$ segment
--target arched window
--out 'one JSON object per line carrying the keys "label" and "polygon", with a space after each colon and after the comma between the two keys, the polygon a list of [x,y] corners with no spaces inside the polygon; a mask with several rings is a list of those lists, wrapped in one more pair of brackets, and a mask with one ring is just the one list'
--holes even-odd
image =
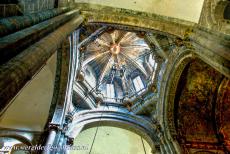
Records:
{"label": "arched window", "polygon": [[136,91],[138,95],[139,94],[140,94],[144,88],[145,88],[143,83],[140,77],[141,76],[137,76],[137,77],[133,79],[133,83]]}
{"label": "arched window", "polygon": [[115,96],[114,84],[107,84],[106,87],[106,96],[108,101],[112,101],[113,103]]}
{"label": "arched window", "polygon": [[152,67],[154,67],[154,66],[156,63],[154,59],[153,60],[152,55],[150,55],[149,58],[149,62]]}
{"label": "arched window", "polygon": [[224,10],[224,19],[230,20],[230,3],[229,1]]}

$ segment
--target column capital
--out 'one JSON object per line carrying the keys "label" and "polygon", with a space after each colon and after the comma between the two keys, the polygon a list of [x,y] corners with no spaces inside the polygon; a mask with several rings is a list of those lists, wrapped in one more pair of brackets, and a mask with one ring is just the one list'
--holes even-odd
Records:
{"label": "column capital", "polygon": [[51,123],[50,122],[48,128],[49,130],[53,130],[57,131],[61,130],[60,127],[60,125]]}
{"label": "column capital", "polygon": [[67,145],[68,145],[72,146],[74,143],[74,138],[70,137],[67,136]]}

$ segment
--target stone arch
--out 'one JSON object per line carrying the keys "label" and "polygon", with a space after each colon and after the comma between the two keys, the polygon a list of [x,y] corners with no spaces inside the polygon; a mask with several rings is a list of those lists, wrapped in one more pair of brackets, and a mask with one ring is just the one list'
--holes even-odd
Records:
{"label": "stone arch", "polygon": [[229,30],[228,25],[230,21],[230,1],[224,0],[226,1],[219,1],[216,5],[213,13],[214,15],[217,26],[217,29],[225,32],[229,33]]}
{"label": "stone arch", "polygon": [[11,134],[7,135],[6,133],[6,135],[2,134],[0,135],[0,139],[3,138],[9,138],[17,140],[24,144],[28,146],[32,146],[33,145],[31,141],[27,138],[24,136],[17,134]]}
{"label": "stone arch", "polygon": [[193,154],[215,154],[215,152],[205,151],[198,151]]}
{"label": "stone arch", "polygon": [[97,125],[104,126],[109,126],[116,127],[128,130],[137,134],[144,138],[149,144],[154,152],[159,152],[160,148],[163,153],[167,151],[168,149],[167,145],[164,145],[164,139],[160,130],[161,129],[157,124],[153,124],[153,121],[151,121],[140,116],[137,116],[127,113],[127,111],[123,111],[121,110],[117,111],[105,110],[95,110],[91,111],[82,111],[74,115],[74,119],[68,130],[67,135],[71,137],[71,138],[75,138],[81,130],[89,129],[90,128],[99,126]]}
{"label": "stone arch", "polygon": [[223,1],[219,0],[205,0],[203,6],[199,23],[202,26],[212,29],[220,31],[225,33],[229,33],[229,29],[227,25],[229,24],[229,21],[225,19],[226,17],[226,15],[224,15],[226,11],[226,9],[229,9],[229,4],[230,2],[226,0]]}
{"label": "stone arch", "polygon": [[230,2],[228,1],[221,1],[219,2],[218,2],[215,8],[214,15],[216,20],[230,20],[229,15],[227,14],[230,8]]}
{"label": "stone arch", "polygon": [[217,133],[220,137],[220,139],[223,143],[224,148],[229,151],[230,151],[230,125],[229,121],[230,109],[230,103],[229,99],[230,95],[230,79],[226,77],[221,81],[221,83],[219,87],[216,100],[215,117],[217,129]]}
{"label": "stone arch", "polygon": [[230,3],[229,1],[227,5],[225,5],[224,12],[224,19],[229,20],[230,20],[230,14],[229,16],[230,12]]}
{"label": "stone arch", "polygon": [[[155,14],[147,13],[136,11],[124,9],[110,7],[108,6],[103,6],[95,5],[91,4],[89,5],[85,3],[79,3],[76,7],[80,9],[82,14],[84,15],[86,20],[86,24],[99,24],[116,25],[122,27],[130,26],[131,27],[135,27],[139,29],[147,29],[145,30],[150,31],[152,30],[157,32],[169,34],[177,37],[184,38],[185,35],[188,30],[195,25],[194,23],[174,18],[167,17],[161,16]],[[94,13],[97,12],[99,13]]]}
{"label": "stone arch", "polygon": [[181,152],[180,146],[178,144],[176,140],[176,136],[177,134],[175,129],[174,120],[174,103],[175,95],[179,79],[183,71],[186,66],[194,57],[192,50],[183,47],[176,52],[170,57],[166,68],[164,68],[164,74],[162,75],[161,84],[160,95],[160,99],[158,103],[159,108],[161,112],[159,115],[160,116],[162,121],[165,134],[166,141],[170,144],[174,153],[178,153]]}
{"label": "stone arch", "polygon": [[[161,118],[163,125],[162,127],[165,128],[165,137],[167,142],[172,145],[174,152],[182,152],[182,147],[178,144],[182,142],[177,139],[182,139],[178,135],[178,126],[174,126],[178,121],[175,112],[176,107],[175,104],[178,86],[180,84],[181,76],[184,76],[183,72],[188,68],[189,68],[191,63],[199,61],[203,63],[208,67],[212,69],[216,74],[220,74],[219,75],[220,82],[223,78],[225,76],[219,72],[205,61],[203,61],[203,57],[196,54],[197,52],[190,49],[187,49],[183,46],[180,50],[170,55],[169,60],[166,66],[163,71],[164,73],[162,76],[161,80],[160,99],[158,103],[159,108],[161,113],[158,115],[162,117]],[[216,148],[216,151],[227,151],[221,147],[217,145],[212,147],[213,149]],[[225,137],[225,145],[228,149],[228,141],[229,139]],[[197,148],[190,143],[188,144],[189,148]],[[201,144],[199,148],[203,148],[201,147],[207,148],[205,144]],[[219,85],[220,84],[216,84],[217,88],[214,89],[217,89]],[[213,128],[215,132],[215,127],[213,127]],[[219,143],[222,141],[216,141]],[[226,131],[228,129],[225,129],[225,133]],[[217,139],[215,140],[218,140],[218,136]]]}
{"label": "stone arch", "polygon": [[201,60],[196,58],[189,63],[185,68],[182,73],[180,77],[175,95],[174,104],[174,108],[173,112],[175,129],[177,133],[176,138],[181,147],[185,153],[190,153],[194,149],[207,149],[208,147],[212,150],[214,149],[221,150],[221,142],[217,134],[216,125],[215,115],[216,101],[218,88],[223,78],[223,75],[207,64]]}
{"label": "stone arch", "polygon": [[33,153],[33,151],[32,150],[28,148],[29,149],[24,149],[21,147],[28,147],[32,148],[33,144],[30,139],[29,139],[26,137],[22,135],[16,134],[5,134],[7,135],[2,134],[1,136],[0,134],[0,150],[3,146],[4,147],[3,149],[4,151],[9,153],[12,154],[20,152],[27,153]]}

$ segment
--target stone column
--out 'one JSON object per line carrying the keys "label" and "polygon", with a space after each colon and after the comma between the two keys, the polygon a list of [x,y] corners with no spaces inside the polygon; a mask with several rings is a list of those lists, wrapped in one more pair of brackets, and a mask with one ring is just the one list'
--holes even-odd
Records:
{"label": "stone column", "polygon": [[42,154],[49,154],[53,152],[51,150],[53,145],[54,145],[58,131],[59,127],[60,126],[51,124],[49,126],[49,134],[45,145],[45,149],[43,150]]}
{"label": "stone column", "polygon": [[73,10],[53,18],[40,23],[30,27],[17,32],[6,36],[1,38],[0,43],[0,65],[6,62],[18,54],[24,49],[45,36],[51,32],[55,29],[56,29],[61,25],[67,22],[77,15],[79,14],[79,10]]}
{"label": "stone column", "polygon": [[[68,144],[71,145],[73,144],[73,138],[68,138],[70,137],[66,136],[66,131],[68,130],[70,122],[71,123],[72,123],[73,117],[71,113],[67,113],[65,117],[64,123],[60,125],[58,124],[50,123],[49,126],[49,134],[47,138],[46,144],[45,145],[46,149],[44,149],[42,153],[45,154],[51,154],[56,153],[60,154],[65,153],[66,148]],[[53,148],[54,147],[56,148]]]}
{"label": "stone column", "polygon": [[44,64],[57,49],[59,46],[66,38],[72,32],[83,22],[83,18],[80,16],[78,16],[59,28],[58,29],[41,40],[28,48],[4,65],[0,67],[0,101],[1,99],[0,107],[0,111],[2,112],[4,108],[8,105],[10,101],[21,89],[34,75]]}
{"label": "stone column", "polygon": [[22,16],[15,16],[8,18],[4,18],[0,20],[0,37],[2,37],[9,34],[17,31],[22,29],[36,24],[51,18],[66,12],[70,10],[70,8],[64,7],[66,8],[61,8],[44,11],[36,13],[26,15]]}

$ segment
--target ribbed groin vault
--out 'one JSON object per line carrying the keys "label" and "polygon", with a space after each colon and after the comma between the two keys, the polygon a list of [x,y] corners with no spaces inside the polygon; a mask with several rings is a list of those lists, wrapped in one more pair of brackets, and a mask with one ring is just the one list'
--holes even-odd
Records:
{"label": "ribbed groin vault", "polygon": [[26,153],[61,154],[65,153],[78,154],[191,154],[230,154],[230,0],[172,0],[168,1],[148,0],[103,0],[1,0],[0,5],[0,153]]}

